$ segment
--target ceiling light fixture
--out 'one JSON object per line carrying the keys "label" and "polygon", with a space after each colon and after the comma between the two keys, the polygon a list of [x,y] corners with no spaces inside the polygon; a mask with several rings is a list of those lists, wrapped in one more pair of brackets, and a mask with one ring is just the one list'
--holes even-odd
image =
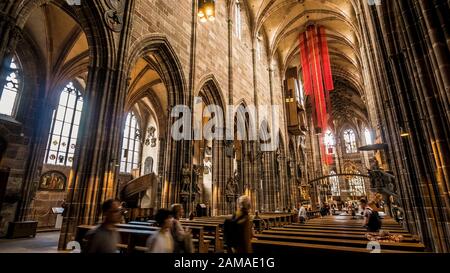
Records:
{"label": "ceiling light fixture", "polygon": [[197,14],[199,18],[200,22],[204,23],[208,21],[214,21],[215,19],[215,0],[198,0],[198,12]]}

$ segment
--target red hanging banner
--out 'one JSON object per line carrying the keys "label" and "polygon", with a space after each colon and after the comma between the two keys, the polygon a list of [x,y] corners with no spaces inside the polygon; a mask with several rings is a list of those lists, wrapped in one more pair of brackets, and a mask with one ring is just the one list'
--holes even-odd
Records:
{"label": "red hanging banner", "polygon": [[331,101],[329,91],[334,89],[329,52],[325,28],[310,25],[305,32],[300,35],[300,55],[305,94],[310,97],[312,109],[313,120],[315,127],[321,131],[320,144],[320,148],[323,160],[326,164],[332,164],[334,158],[326,150],[325,144],[323,142],[323,135],[328,127],[329,115],[331,108]]}
{"label": "red hanging banner", "polygon": [[325,86],[326,91],[330,91],[334,90],[334,83],[333,83],[331,67],[329,52],[327,38],[325,29],[322,25],[319,29],[319,30],[321,41],[322,58],[323,62],[323,71]]}
{"label": "red hanging banner", "polygon": [[315,26],[309,26],[308,29],[308,39],[310,43],[311,55],[312,59],[311,62],[313,74],[313,85],[315,100],[315,105],[318,124],[317,122],[316,127],[325,130],[327,122],[326,121],[326,106],[325,102],[323,81],[321,59],[320,44],[320,40],[318,36],[317,29]]}
{"label": "red hanging banner", "polygon": [[306,33],[302,33],[300,36],[300,55],[302,67],[302,72],[304,84],[305,95],[308,96],[312,94],[312,84],[310,67],[308,59],[308,51]]}

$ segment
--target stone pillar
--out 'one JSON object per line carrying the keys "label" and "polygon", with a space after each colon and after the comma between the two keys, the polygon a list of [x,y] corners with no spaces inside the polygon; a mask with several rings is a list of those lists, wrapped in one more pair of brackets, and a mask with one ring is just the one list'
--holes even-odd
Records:
{"label": "stone pillar", "polygon": [[16,50],[17,43],[22,39],[22,30],[16,25],[15,20],[6,14],[2,14],[2,17],[0,21],[0,37],[2,37],[0,41],[0,96],[2,91],[5,84],[5,80],[9,72],[9,67]]}
{"label": "stone pillar", "polygon": [[[59,243],[59,249],[65,249],[67,243],[74,239],[76,227],[81,224],[96,224],[102,219],[101,204],[106,200],[117,196],[116,177],[118,170],[117,165],[120,159],[120,145],[122,138],[124,121],[122,119],[124,112],[126,91],[128,86],[125,56],[129,45],[130,29],[130,18],[134,8],[134,1],[127,1],[123,7],[123,25],[108,25],[108,22],[98,21],[96,26],[112,32],[112,36],[116,38],[117,47],[102,40],[98,37],[100,43],[93,56],[89,69],[84,106],[82,117],[78,142],[80,148],[68,181],[67,211],[61,231]],[[87,4],[83,9],[98,8]]]}

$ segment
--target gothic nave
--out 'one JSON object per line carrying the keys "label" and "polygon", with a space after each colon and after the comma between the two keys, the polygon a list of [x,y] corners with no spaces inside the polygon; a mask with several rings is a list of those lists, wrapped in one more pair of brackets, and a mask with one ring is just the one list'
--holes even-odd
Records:
{"label": "gothic nave", "polygon": [[[235,212],[241,196],[248,197],[250,217],[261,217],[267,225],[264,231],[256,230],[252,240],[254,253],[285,252],[300,253],[305,250],[365,252],[368,241],[362,228],[365,211],[360,199],[366,199],[382,217],[385,229],[402,237],[402,242],[380,245],[387,251],[450,253],[450,19],[449,1],[443,0],[33,0],[0,0],[0,252],[15,252],[18,248],[40,253],[39,240],[52,239],[52,251],[65,252],[73,241],[79,242],[80,230],[100,223],[105,216],[103,203],[112,198],[119,199],[124,210],[120,231],[145,230],[152,234],[141,222],[152,223],[158,211],[177,203],[185,207],[181,218],[195,217],[194,222],[180,222],[193,228],[195,252],[222,252],[224,219]],[[297,223],[299,207],[304,207],[309,220],[303,225]],[[128,253],[143,250],[134,236],[134,246],[121,242]]]}

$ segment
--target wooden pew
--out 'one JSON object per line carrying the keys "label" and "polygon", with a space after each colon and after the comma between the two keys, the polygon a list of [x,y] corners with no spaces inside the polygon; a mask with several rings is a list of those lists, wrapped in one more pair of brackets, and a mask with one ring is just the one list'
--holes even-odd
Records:
{"label": "wooden pew", "polygon": [[307,215],[309,219],[313,219],[319,217],[320,217],[320,211],[318,210],[314,211],[307,211]]}
{"label": "wooden pew", "polygon": [[[253,240],[252,243],[253,250],[255,254],[276,254],[280,253],[287,254],[321,254],[344,253],[369,253],[370,251],[365,248],[354,247],[350,247],[327,245],[310,244],[306,243],[282,242],[275,241],[257,240]],[[384,250],[382,248],[381,253],[416,253],[416,252]]]}
{"label": "wooden pew", "polygon": [[149,220],[144,222],[136,221],[132,221],[128,222],[128,224],[137,225],[153,226],[157,226],[157,225],[156,221],[153,220]]}
{"label": "wooden pew", "polygon": [[[367,231],[352,231],[351,229],[339,230],[329,230],[319,229],[321,233],[342,234],[350,234],[363,235],[367,233]],[[274,228],[271,230],[278,230],[289,231],[300,232],[298,231],[305,232],[316,232],[319,230],[316,228],[294,228],[285,227],[281,228]],[[405,237],[411,237],[412,235],[408,233],[404,232],[389,232],[397,235],[401,235]]]}
{"label": "wooden pew", "polygon": [[274,219],[277,224],[278,225],[280,226],[292,223],[293,221],[294,214],[292,213],[263,213],[259,215],[263,217],[265,217],[263,216],[269,217]]}
{"label": "wooden pew", "polygon": [[[313,219],[304,224],[291,224],[280,227],[272,227],[271,229],[263,231],[262,234],[256,234],[255,238],[252,242],[255,253],[275,253],[279,252],[296,254],[303,253],[331,253],[335,252],[348,253],[368,253],[367,246],[369,242],[366,238],[367,230],[362,226],[363,221],[337,216],[339,217],[325,217],[318,219]],[[382,253],[423,253],[425,250],[425,246],[416,240],[406,231],[399,225],[390,218],[386,218],[383,222],[384,226],[383,229],[395,235],[403,235],[402,242],[388,242],[380,241],[381,249]]]}
{"label": "wooden pew", "polygon": [[[282,228],[278,228],[280,229],[274,230],[275,229],[263,231],[263,234],[269,234],[276,235],[278,234],[288,236],[302,236],[309,237],[330,238],[337,239],[358,240],[362,240],[366,239],[366,233],[331,233],[321,232],[320,230],[310,231],[300,231],[286,230]],[[418,242],[410,236],[403,236],[403,242]]]}
{"label": "wooden pew", "polygon": [[[125,253],[133,253],[136,247],[146,248],[146,243],[148,238],[158,232],[157,230],[141,230],[122,228],[118,228],[117,231],[119,234],[121,239],[120,243],[122,246],[126,246]],[[84,238],[88,231],[92,229],[96,228],[96,226],[82,225],[77,227],[76,240],[82,245],[82,249],[87,245]]]}
{"label": "wooden pew", "polygon": [[[356,227],[352,228],[338,227],[331,227],[315,226],[289,225],[285,226],[284,227],[284,228],[295,229],[301,229],[305,230],[306,229],[315,230],[319,229],[322,230],[326,230],[331,232],[350,231],[354,231],[367,232],[367,229],[366,229],[362,227],[358,228]],[[385,230],[390,232],[391,233],[407,233],[405,230],[401,229],[392,229],[394,230],[389,229],[385,229]]]}
{"label": "wooden pew", "polygon": [[116,226],[119,228],[131,229],[142,230],[154,230],[159,231],[160,229],[161,228],[149,225],[142,225],[130,224],[131,222],[128,224],[117,224]]}
{"label": "wooden pew", "polygon": [[[312,226],[334,227],[347,227],[351,228],[356,227],[362,227],[362,226],[364,222],[363,221],[351,222],[340,222],[320,221],[310,221],[303,224],[294,223],[293,225]],[[382,226],[385,227],[393,229],[403,229],[403,227],[397,224],[387,223],[383,222]]]}
{"label": "wooden pew", "polygon": [[203,227],[205,233],[211,234],[211,236],[205,235],[205,238],[209,239],[214,240],[214,252],[221,252],[223,249],[223,244],[222,240],[220,236],[221,235],[220,231],[221,231],[219,223],[209,222],[194,221],[186,220],[180,220],[180,221],[183,226],[198,227]]}
{"label": "wooden pew", "polygon": [[[325,238],[311,237],[289,236],[282,235],[262,234],[258,234],[254,236],[258,239],[267,241],[288,242],[316,244],[332,246],[342,246],[349,247],[366,248],[369,241],[367,240],[351,240],[339,239]],[[380,242],[381,249],[392,250],[408,251],[419,252],[423,252],[425,249],[424,245],[419,243],[398,242]]]}
{"label": "wooden pew", "polygon": [[[198,245],[197,250],[198,248],[198,253],[207,253],[209,248],[210,240],[205,239],[203,227],[197,226],[183,226],[189,228],[190,228],[192,233],[193,238],[193,242]],[[144,222],[137,222],[133,221],[128,224],[118,224],[117,226],[120,228],[125,228],[143,230],[158,230],[161,228],[152,226],[152,223]]]}

